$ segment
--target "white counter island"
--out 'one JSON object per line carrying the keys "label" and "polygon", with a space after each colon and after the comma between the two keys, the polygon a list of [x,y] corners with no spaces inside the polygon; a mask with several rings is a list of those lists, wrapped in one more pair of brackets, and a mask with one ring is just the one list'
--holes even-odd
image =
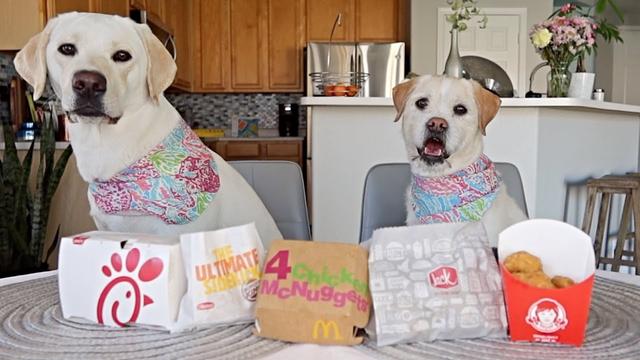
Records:
{"label": "white counter island", "polygon": [[[536,99],[504,98],[498,116],[488,125],[484,152],[494,161],[514,163],[521,172],[530,217],[562,219],[566,184],[593,176],[638,170],[640,149],[640,106],[566,98],[542,98]],[[306,97],[300,102],[308,108],[311,179],[311,209],[314,240],[347,242],[354,243],[358,242],[363,185],[368,170],[378,163],[407,162],[399,122],[394,123],[395,111],[391,98]]]}

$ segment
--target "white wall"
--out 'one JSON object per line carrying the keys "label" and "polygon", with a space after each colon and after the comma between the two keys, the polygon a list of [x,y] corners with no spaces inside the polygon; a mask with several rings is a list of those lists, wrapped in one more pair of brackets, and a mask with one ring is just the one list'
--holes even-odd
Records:
{"label": "white wall", "polygon": [[[411,0],[411,71],[418,74],[432,74],[436,72],[437,20],[437,12],[439,7],[448,7],[446,0]],[[553,0],[479,0],[479,7],[508,8],[527,8],[527,30],[534,24],[547,18],[553,10]],[[528,42],[520,45],[526,47],[525,68],[525,76],[528,85],[528,78],[531,71],[542,60],[531,44]],[[534,85],[534,91],[542,92],[546,91],[546,76],[547,68],[543,68],[537,73]]]}

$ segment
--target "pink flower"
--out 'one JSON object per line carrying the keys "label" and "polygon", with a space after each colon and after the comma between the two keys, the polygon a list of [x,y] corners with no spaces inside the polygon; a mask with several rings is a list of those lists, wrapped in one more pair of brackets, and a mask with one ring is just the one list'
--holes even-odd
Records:
{"label": "pink flower", "polygon": [[574,5],[571,3],[567,3],[561,7],[561,12],[563,13],[567,13],[574,9],[575,9],[575,5]]}

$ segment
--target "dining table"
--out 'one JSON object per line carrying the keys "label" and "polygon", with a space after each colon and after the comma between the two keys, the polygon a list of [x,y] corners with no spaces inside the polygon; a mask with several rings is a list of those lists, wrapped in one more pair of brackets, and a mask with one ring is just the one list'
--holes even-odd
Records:
{"label": "dining table", "polygon": [[135,326],[117,328],[103,326],[79,319],[64,319],[59,304],[57,274],[56,270],[0,279],[0,359],[240,359],[316,359],[320,360],[337,359],[504,359],[640,359],[640,276],[600,270],[596,271],[590,311],[584,344],[580,347],[566,345],[513,342],[506,338],[464,339],[378,346],[371,340],[357,346],[331,346],[311,344],[296,344],[261,338],[252,333],[252,324],[223,326],[173,333],[166,331]]}

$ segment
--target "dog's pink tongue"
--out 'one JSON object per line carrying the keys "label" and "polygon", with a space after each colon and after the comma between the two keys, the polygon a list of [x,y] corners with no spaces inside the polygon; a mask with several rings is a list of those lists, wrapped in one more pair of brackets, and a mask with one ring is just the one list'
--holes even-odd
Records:
{"label": "dog's pink tongue", "polygon": [[442,155],[444,150],[444,146],[442,142],[435,140],[428,140],[426,143],[423,151],[425,155],[437,157]]}

